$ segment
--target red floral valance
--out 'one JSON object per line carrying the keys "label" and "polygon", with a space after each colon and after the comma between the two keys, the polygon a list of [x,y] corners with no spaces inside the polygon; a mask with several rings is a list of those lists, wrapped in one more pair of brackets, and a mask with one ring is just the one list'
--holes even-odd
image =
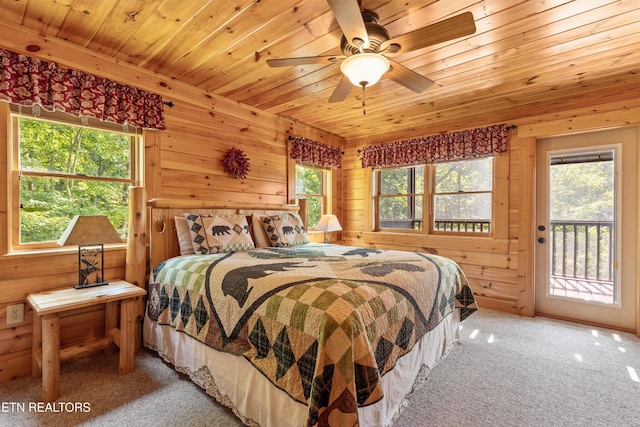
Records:
{"label": "red floral valance", "polygon": [[0,49],[0,100],[7,101],[18,105],[31,106],[36,104],[48,111],[59,110],[78,117],[89,117],[121,124],[127,124],[138,127],[162,130],[166,129],[163,100],[160,96],[132,87],[120,84],[105,78],[101,78],[79,71],[62,68],[56,62],[50,62]]}
{"label": "red floral valance", "polygon": [[291,144],[290,157],[295,160],[298,160],[306,164],[328,168],[341,168],[341,151],[339,148],[317,142],[298,136],[294,137],[290,137]]}
{"label": "red floral valance", "polygon": [[507,151],[508,132],[505,124],[452,133],[416,138],[377,145],[364,147],[362,157],[362,167],[388,167],[432,163],[440,161],[448,161],[484,157]]}

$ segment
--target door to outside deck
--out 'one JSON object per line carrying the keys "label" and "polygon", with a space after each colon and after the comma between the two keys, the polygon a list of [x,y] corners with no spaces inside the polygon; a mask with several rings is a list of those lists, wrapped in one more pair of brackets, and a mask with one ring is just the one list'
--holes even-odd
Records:
{"label": "door to outside deck", "polygon": [[537,147],[536,278],[536,312],[572,320],[608,325],[620,328],[635,329],[635,306],[637,287],[635,283],[636,220],[637,174],[636,129],[621,129],[538,140]]}

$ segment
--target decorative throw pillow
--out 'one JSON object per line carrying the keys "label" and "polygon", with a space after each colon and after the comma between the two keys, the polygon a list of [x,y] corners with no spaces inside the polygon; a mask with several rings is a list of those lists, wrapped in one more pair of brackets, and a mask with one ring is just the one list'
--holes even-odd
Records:
{"label": "decorative throw pillow", "polygon": [[196,214],[184,214],[189,226],[193,249],[196,254],[211,254],[216,253],[248,250],[254,248],[254,244],[251,238],[247,221],[245,215],[229,214],[224,214],[207,216]]}
{"label": "decorative throw pillow", "polygon": [[262,224],[262,220],[266,215],[253,214],[251,220],[253,228],[253,234],[255,246],[259,248],[262,247],[271,247],[271,244]]}
{"label": "decorative throw pillow", "polygon": [[178,240],[181,255],[185,255],[194,254],[194,251],[192,243],[191,233],[189,229],[189,225],[185,217],[179,216],[175,216],[174,219],[176,232]]}
{"label": "decorative throw pillow", "polygon": [[265,216],[262,219],[262,224],[270,242],[271,246],[276,247],[291,246],[305,244],[310,242],[302,221],[299,215],[294,213],[284,213],[279,215]]}

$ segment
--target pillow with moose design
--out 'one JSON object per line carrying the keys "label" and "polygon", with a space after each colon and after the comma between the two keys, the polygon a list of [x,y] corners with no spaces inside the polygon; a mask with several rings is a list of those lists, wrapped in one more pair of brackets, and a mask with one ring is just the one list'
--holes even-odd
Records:
{"label": "pillow with moose design", "polygon": [[234,214],[202,215],[189,213],[185,213],[184,216],[186,218],[191,236],[191,242],[196,255],[249,250],[255,248],[254,243],[251,237],[248,224],[245,216]]}
{"label": "pillow with moose design", "polygon": [[278,215],[266,216],[262,217],[262,224],[272,247],[282,247],[299,245],[309,243],[310,241],[303,223],[298,214],[286,212]]}

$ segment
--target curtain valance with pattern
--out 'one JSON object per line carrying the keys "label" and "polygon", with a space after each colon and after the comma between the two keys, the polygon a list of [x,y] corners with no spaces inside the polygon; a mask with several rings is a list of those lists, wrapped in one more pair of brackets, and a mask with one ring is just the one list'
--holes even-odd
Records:
{"label": "curtain valance with pattern", "polygon": [[364,147],[362,157],[362,167],[389,167],[431,163],[442,161],[448,161],[484,157],[507,151],[508,132],[506,126],[502,124],[458,132],[415,138],[377,145]]}
{"label": "curtain valance with pattern", "polygon": [[339,148],[324,144],[298,136],[290,137],[291,144],[290,157],[295,160],[298,160],[306,164],[327,168],[341,168],[341,151]]}
{"label": "curtain valance with pattern", "polygon": [[160,96],[104,78],[97,77],[80,71],[62,68],[56,62],[50,62],[0,49],[0,100],[26,106],[39,105],[47,111],[59,110],[78,117],[89,117],[121,124],[128,124],[137,127],[162,130],[166,129],[163,100]]}

